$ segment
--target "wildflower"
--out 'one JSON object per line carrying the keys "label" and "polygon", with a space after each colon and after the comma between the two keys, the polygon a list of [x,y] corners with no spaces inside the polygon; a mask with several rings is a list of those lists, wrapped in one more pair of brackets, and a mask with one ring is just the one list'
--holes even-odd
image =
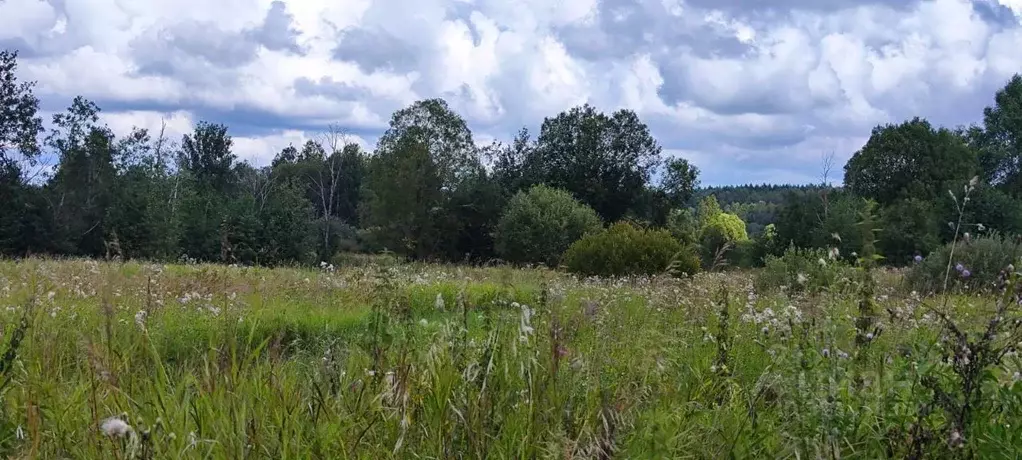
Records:
{"label": "wildflower", "polygon": [[438,293],[435,300],[435,308],[438,310],[444,310],[445,304],[444,298],[443,297],[441,293]]}
{"label": "wildflower", "polygon": [[824,358],[829,358],[830,356],[830,352],[829,348],[825,348],[822,350],[822,354]]}
{"label": "wildflower", "polygon": [[139,328],[145,329],[145,324],[147,313],[145,310],[139,310],[135,315],[134,319]]}
{"label": "wildflower", "polygon": [[915,255],[914,257],[914,261],[917,263],[921,263],[923,259],[924,258],[920,255]]}
{"label": "wildflower", "polygon": [[979,231],[981,232],[985,230],[985,226],[981,223],[979,223],[975,226],[977,226],[977,231]]}
{"label": "wildflower", "polygon": [[102,423],[101,428],[102,432],[107,436],[112,437],[124,437],[132,432],[133,430],[131,426],[121,419],[117,417],[112,417],[107,419]]}
{"label": "wildflower", "polygon": [[831,247],[828,252],[828,254],[831,260],[835,260],[836,259],[840,256],[840,252],[838,248],[834,247]]}
{"label": "wildflower", "polygon": [[842,359],[848,359],[849,357],[848,353],[845,352],[839,349],[838,351],[837,349],[837,356]]}
{"label": "wildflower", "polygon": [[874,336],[875,335],[871,332],[866,334],[866,339],[870,341],[873,340]]}
{"label": "wildflower", "polygon": [[821,266],[826,266],[826,262],[825,259],[819,257],[818,262]]}
{"label": "wildflower", "polygon": [[955,429],[950,435],[949,444],[952,448],[956,448],[964,446],[965,441],[964,437],[959,430]]}
{"label": "wildflower", "polygon": [[419,324],[424,327],[428,326],[428,321],[424,318],[422,319],[420,319]]}
{"label": "wildflower", "polygon": [[960,262],[955,265],[955,270],[959,272],[962,272],[965,268]]}
{"label": "wildflower", "polygon": [[805,274],[799,273],[797,276],[796,281],[797,279],[798,284],[805,284],[808,280],[808,279]]}
{"label": "wildflower", "polygon": [[967,278],[971,276],[971,272],[967,269],[965,269],[961,272],[961,276],[964,278]]}
{"label": "wildflower", "polygon": [[769,328],[766,326],[765,326],[761,329],[761,333],[764,335],[768,335],[769,333]]}

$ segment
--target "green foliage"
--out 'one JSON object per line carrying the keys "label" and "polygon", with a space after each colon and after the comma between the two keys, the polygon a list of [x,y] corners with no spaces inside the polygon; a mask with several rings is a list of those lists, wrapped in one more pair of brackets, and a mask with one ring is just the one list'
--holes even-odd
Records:
{"label": "green foliage", "polygon": [[390,129],[381,137],[376,154],[371,160],[365,182],[362,223],[370,232],[371,247],[377,250],[391,250],[415,259],[461,260],[466,257],[485,258],[490,251],[489,235],[498,216],[496,205],[500,194],[497,188],[488,186],[486,173],[481,164],[471,134],[462,118],[450,110],[443,100],[431,99],[417,102],[393,115]]}
{"label": "green foliage", "polygon": [[889,262],[898,265],[904,265],[911,264],[915,255],[927,254],[939,246],[941,242],[939,233],[940,225],[931,202],[912,198],[898,201],[883,210],[880,217],[882,228],[879,237],[878,245],[881,252]]}
{"label": "green foliage", "polygon": [[[782,209],[776,226],[778,243],[774,246],[826,249],[832,247],[837,247],[839,256],[848,260],[854,260],[853,254],[862,254],[866,251],[874,252],[875,236],[872,231],[877,228],[875,205],[868,200],[843,191],[832,190],[828,191],[821,190],[813,193],[795,194],[789,195],[789,200]],[[864,216],[868,217],[869,228],[862,226]]]}
{"label": "green foliage", "polygon": [[699,216],[703,222],[700,232],[699,240],[702,251],[704,266],[711,267],[716,263],[715,258],[721,255],[725,256],[734,249],[737,244],[745,242],[749,240],[745,227],[745,223],[736,215],[722,212],[717,212],[710,206],[708,217]]}
{"label": "green foliage", "polygon": [[[568,270],[576,274],[604,276],[649,275],[664,273],[678,253],[686,249],[665,230],[642,229],[626,222],[618,222],[601,232],[587,235],[572,244],[564,254],[564,264]],[[688,265],[688,260],[686,255],[681,263]]]}
{"label": "green foliage", "polygon": [[234,167],[236,156],[232,151],[233,139],[229,134],[226,125],[200,121],[192,134],[183,136],[178,158],[180,168],[190,173],[195,180],[198,186],[221,193],[227,193],[236,180]]}
{"label": "green foliage", "polygon": [[874,128],[871,136],[864,147],[853,155],[845,167],[845,184],[848,190],[862,197],[872,199],[883,205],[887,205],[899,199],[912,198],[932,200],[945,196],[949,184],[963,184],[975,175],[978,166],[976,153],[959,134],[945,128],[936,129],[927,121],[917,117],[900,124],[890,124]]}
{"label": "green foliage", "polygon": [[372,254],[345,251],[337,253],[328,263],[336,269],[340,269],[348,267],[368,267],[383,268],[396,266],[404,262],[401,258],[390,253]]}
{"label": "green foliage", "polygon": [[594,210],[573,198],[568,192],[543,185],[539,185],[517,194],[512,198],[497,225],[495,239],[497,254],[506,261],[517,263],[542,263],[552,266],[557,264],[565,250],[574,242],[585,235],[599,231],[602,227],[602,223]]}
{"label": "green foliage", "polygon": [[681,250],[676,253],[669,264],[667,271],[676,276],[691,276],[699,273],[702,268],[702,263],[697,246],[689,244],[682,246]]}
{"label": "green foliage", "polygon": [[980,149],[980,162],[982,166],[985,182],[996,185],[1016,199],[1022,196],[1022,125],[1019,121],[1022,117],[1022,75],[1016,73],[994,96],[995,105],[983,109],[983,128],[974,130],[972,134],[973,144]]}
{"label": "green foliage", "polygon": [[853,276],[853,268],[840,260],[831,259],[828,251],[823,249],[807,249],[790,247],[780,256],[769,255],[765,257],[764,268],[756,275],[755,286],[757,292],[767,293],[782,290],[790,293],[801,292],[815,293],[835,287],[839,281],[848,279]]}
{"label": "green foliage", "polygon": [[906,283],[912,289],[922,293],[934,293],[943,291],[945,276],[948,272],[948,263],[951,262],[950,273],[948,277],[948,288],[955,290],[992,291],[996,286],[996,282],[1008,265],[1020,266],[1019,258],[1022,257],[1022,242],[1016,237],[991,233],[983,236],[972,236],[964,241],[959,241],[954,247],[952,256],[952,244],[948,243],[929,254],[906,275]]}
{"label": "green foliage", "polygon": [[660,186],[665,193],[668,200],[669,205],[673,207],[681,207],[688,203],[692,197],[695,189],[698,184],[698,179],[699,169],[683,158],[677,157],[667,161],[665,165],[664,177]]}
{"label": "green foliage", "polygon": [[697,219],[691,209],[673,209],[668,216],[666,227],[670,233],[684,245],[688,246],[696,244],[698,239],[699,231]]}
{"label": "green foliage", "polygon": [[759,241],[747,239],[741,241],[735,242],[732,248],[727,252],[726,257],[727,264],[732,267],[745,268],[749,268],[756,267],[762,264],[763,257],[760,253]]}
{"label": "green foliage", "polygon": [[[1022,452],[1017,424],[1022,423],[1022,365],[1010,353],[1021,328],[1011,319],[1018,311],[1018,285],[1009,285],[1003,296],[951,296],[940,318],[894,287],[895,280],[877,277],[877,294],[868,296],[880,320],[863,335],[862,295],[835,290],[814,298],[748,292],[746,273],[699,275],[681,282],[663,277],[622,280],[581,279],[541,270],[436,266],[423,264],[310,269],[162,265],[31,259],[1,262],[0,319],[5,324],[0,369],[3,416],[0,420],[0,454],[12,458],[241,458],[258,454],[275,458],[389,458],[460,453],[473,458],[777,458],[781,457],[874,458],[1017,458]],[[121,436],[102,426],[114,416],[133,429]],[[107,306],[103,295],[81,295],[90,290],[115,293],[116,304]],[[938,299],[922,298],[924,306],[940,303]]]}
{"label": "green foliage", "polygon": [[715,196],[710,194],[699,201],[696,217],[698,218],[697,226],[700,230],[708,224],[706,223],[723,212]]}
{"label": "green foliage", "polygon": [[661,148],[642,121],[630,110],[619,110],[608,116],[587,104],[544,119],[536,144],[522,168],[535,176],[533,180],[568,191],[579,200],[595,209],[605,221],[616,221],[625,215],[641,196],[649,181],[652,173],[660,160]]}
{"label": "green foliage", "polygon": [[701,230],[701,237],[702,241],[727,242],[733,243],[749,240],[747,232],[746,234],[745,223],[736,215],[722,212],[709,217],[705,222]]}
{"label": "green foliage", "polygon": [[443,184],[436,164],[423,144],[411,137],[406,137],[391,150],[381,150],[370,162],[366,185],[362,222],[372,232],[369,239],[376,248],[390,250],[415,258],[426,258],[437,253],[440,246],[450,243],[451,233],[445,230],[439,216],[443,211]]}

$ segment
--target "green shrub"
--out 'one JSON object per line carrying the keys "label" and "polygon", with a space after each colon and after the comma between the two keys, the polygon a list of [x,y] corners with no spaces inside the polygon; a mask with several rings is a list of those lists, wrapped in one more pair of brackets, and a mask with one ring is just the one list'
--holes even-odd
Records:
{"label": "green shrub", "polygon": [[695,215],[691,209],[674,209],[668,214],[666,222],[666,229],[677,239],[684,245],[691,245],[696,243],[698,238],[698,222]]}
{"label": "green shrub", "polygon": [[526,191],[519,192],[512,198],[497,225],[495,236],[495,243],[497,254],[506,261],[514,263],[544,263],[552,267],[568,247],[575,241],[587,234],[597,232],[602,228],[602,222],[594,210],[573,198],[568,192],[543,185],[538,185]]}
{"label": "green shrub", "polygon": [[669,265],[668,271],[676,276],[688,276],[693,275],[701,271],[701,261],[697,246],[693,245],[684,245],[680,251],[676,253]]}
{"label": "green shrub", "polygon": [[926,254],[938,247],[940,243],[939,231],[941,226],[937,221],[932,202],[918,199],[911,198],[894,202],[881,212],[882,229],[879,236],[878,247],[888,263],[902,266],[912,263],[914,254]]}
{"label": "green shrub", "polygon": [[708,267],[714,264],[719,251],[726,245],[730,245],[730,249],[724,253],[725,257],[731,255],[727,253],[733,252],[734,246],[749,239],[744,221],[737,215],[719,212],[706,219],[700,231],[700,243],[702,250],[703,264]]}
{"label": "green shrub", "polygon": [[[967,241],[959,241],[954,250],[948,287],[955,290],[970,289],[988,290],[992,288],[1001,271],[1011,264],[1018,264],[1018,259],[1022,254],[1022,245],[1017,238],[993,233],[979,237],[974,237]],[[951,244],[946,244],[930,254],[912,268],[906,277],[906,282],[911,289],[924,293],[932,293],[942,291],[951,251]]]}
{"label": "green shrub", "polygon": [[756,275],[755,287],[758,292],[772,292],[784,288],[790,292],[817,292],[833,287],[839,280],[851,277],[853,268],[845,262],[838,260],[831,260],[828,256],[828,251],[823,249],[809,249],[790,247],[780,257],[771,255],[766,256],[764,268]]}
{"label": "green shrub", "polygon": [[[570,246],[564,255],[564,262],[568,270],[574,273],[585,275],[616,276],[639,274],[651,275],[665,272],[677,255],[686,249],[668,231],[641,229],[627,222],[618,222],[603,232],[587,235]],[[678,263],[688,265],[687,258]]]}
{"label": "green shrub", "polygon": [[750,240],[735,242],[733,248],[725,255],[729,266],[741,268],[751,268],[759,265],[762,259],[759,254],[760,250],[758,241]]}

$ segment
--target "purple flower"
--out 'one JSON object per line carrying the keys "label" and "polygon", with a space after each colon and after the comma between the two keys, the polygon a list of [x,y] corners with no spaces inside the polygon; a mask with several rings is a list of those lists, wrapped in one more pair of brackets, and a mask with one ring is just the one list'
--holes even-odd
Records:
{"label": "purple flower", "polygon": [[968,269],[964,269],[961,273],[961,276],[964,278],[968,278],[971,274],[971,273]]}
{"label": "purple flower", "polygon": [[917,264],[918,263],[922,262],[923,258],[921,255],[915,255],[914,260]]}
{"label": "purple flower", "polygon": [[955,267],[956,271],[961,272],[964,270],[965,270],[965,268],[961,263],[957,263]]}

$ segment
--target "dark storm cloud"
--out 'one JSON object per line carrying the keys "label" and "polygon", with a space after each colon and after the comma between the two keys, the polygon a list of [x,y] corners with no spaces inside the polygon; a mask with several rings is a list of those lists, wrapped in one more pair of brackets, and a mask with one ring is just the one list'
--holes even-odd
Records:
{"label": "dark storm cloud", "polygon": [[408,72],[416,69],[420,65],[419,52],[415,46],[411,45],[381,29],[361,28],[351,28],[340,33],[339,42],[333,51],[333,57],[339,60],[353,62],[366,72],[373,72],[381,70],[400,72]]}

